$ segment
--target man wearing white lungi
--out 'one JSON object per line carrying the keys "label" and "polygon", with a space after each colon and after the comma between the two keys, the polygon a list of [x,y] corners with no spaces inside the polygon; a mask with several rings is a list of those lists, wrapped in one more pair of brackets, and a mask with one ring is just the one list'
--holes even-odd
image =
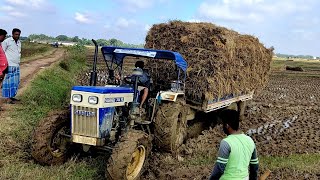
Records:
{"label": "man wearing white lungi", "polygon": [[2,96],[6,98],[8,103],[13,104],[17,101],[20,101],[14,97],[16,97],[20,82],[20,70],[21,48],[21,43],[19,39],[20,37],[21,31],[15,27],[12,31],[12,37],[8,38],[2,43],[2,47],[6,55],[8,63],[8,71],[3,82],[2,89]]}

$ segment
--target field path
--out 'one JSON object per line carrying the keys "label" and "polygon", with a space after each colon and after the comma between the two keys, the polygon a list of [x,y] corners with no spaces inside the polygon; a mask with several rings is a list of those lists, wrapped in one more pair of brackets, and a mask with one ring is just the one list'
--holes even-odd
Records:
{"label": "field path", "polygon": [[[65,54],[65,50],[61,48],[59,48],[53,53],[43,57],[41,57],[38,59],[33,60],[29,62],[21,63],[20,67],[21,75],[21,81],[18,93],[18,97],[21,93],[23,93],[26,88],[36,75],[38,73],[42,70],[54,63],[62,59]],[[0,100],[0,106],[4,105],[3,104],[3,97],[1,102]]]}

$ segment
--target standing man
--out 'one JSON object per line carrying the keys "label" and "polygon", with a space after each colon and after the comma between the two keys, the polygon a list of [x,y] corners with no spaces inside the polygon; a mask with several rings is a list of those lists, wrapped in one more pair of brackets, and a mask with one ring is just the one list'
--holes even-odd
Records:
{"label": "standing man", "polygon": [[[5,38],[7,34],[6,30],[0,29],[0,88],[2,83],[2,82],[5,76],[5,75],[8,65],[7,59],[5,54],[2,48],[2,45],[1,45]],[[0,109],[1,112],[3,110],[1,106]]]}
{"label": "standing man", "polygon": [[2,42],[4,41],[7,34],[6,30],[0,29],[0,87],[1,85],[1,84],[5,76],[5,75],[8,65],[7,59],[5,54],[2,48]]}
{"label": "standing man", "polygon": [[[220,117],[223,123],[223,130],[228,136],[221,141],[217,160],[214,167],[213,171],[209,179],[212,180],[257,180],[258,170],[258,160],[257,153],[254,141],[248,136],[244,134],[239,131],[239,113],[234,110],[226,110],[221,113]],[[247,169],[250,165],[250,170]]]}
{"label": "standing man", "polygon": [[21,32],[19,29],[15,28],[12,31],[12,37],[6,39],[2,44],[3,49],[6,55],[8,62],[8,72],[3,82],[2,91],[2,96],[6,98],[8,103],[13,104],[17,101],[20,101],[15,98],[16,97],[20,82],[20,70],[21,48],[21,43],[19,39],[20,37]]}

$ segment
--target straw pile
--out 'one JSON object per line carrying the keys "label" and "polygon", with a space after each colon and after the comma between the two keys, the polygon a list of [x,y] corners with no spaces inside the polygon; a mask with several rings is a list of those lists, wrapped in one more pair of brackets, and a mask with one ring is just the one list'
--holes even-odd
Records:
{"label": "straw pile", "polygon": [[[237,95],[255,90],[259,90],[265,86],[268,80],[268,76],[270,71],[270,65],[272,58],[272,49],[267,49],[261,44],[257,38],[247,35],[242,35],[234,31],[208,23],[195,23],[176,21],[154,25],[147,34],[145,48],[160,49],[176,51],[180,53],[188,63],[187,77],[186,82],[186,95],[188,99],[198,102],[202,102],[205,100],[220,98],[230,95]],[[150,72],[155,84],[170,85],[169,81],[177,79],[176,73],[174,70],[174,63],[162,60],[153,60],[147,62],[146,66]]]}

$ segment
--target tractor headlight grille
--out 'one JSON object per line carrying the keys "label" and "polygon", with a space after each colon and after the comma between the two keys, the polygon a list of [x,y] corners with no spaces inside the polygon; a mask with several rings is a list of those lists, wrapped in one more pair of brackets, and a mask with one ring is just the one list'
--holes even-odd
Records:
{"label": "tractor headlight grille", "polygon": [[78,135],[86,136],[91,137],[98,137],[98,115],[97,108],[92,108],[77,106],[73,106],[72,111],[73,111],[72,120],[72,133]]}

